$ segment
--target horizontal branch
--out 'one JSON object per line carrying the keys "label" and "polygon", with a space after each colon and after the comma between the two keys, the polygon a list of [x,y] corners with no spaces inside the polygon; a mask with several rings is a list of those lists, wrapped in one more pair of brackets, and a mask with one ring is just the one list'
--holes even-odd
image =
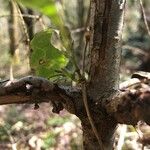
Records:
{"label": "horizontal branch", "polygon": [[[39,15],[35,15],[25,14],[21,14],[22,16],[23,17],[36,19],[40,19],[42,17]],[[0,14],[0,18],[6,17],[10,17],[10,14],[2,14],[1,16]],[[11,16],[17,17],[20,17],[20,14],[15,14]]]}
{"label": "horizontal branch", "polygon": [[51,102],[53,106],[53,112],[58,113],[64,108],[68,110],[69,112],[74,113],[75,113],[75,107],[76,103],[74,97],[78,97],[76,96],[79,95],[79,92],[71,87],[58,86],[57,84],[54,84],[50,82],[50,81],[43,78],[39,77],[28,76],[20,79],[19,80],[9,81],[0,82],[0,105],[8,104],[12,104],[17,103],[17,104],[24,103],[34,103],[36,104],[44,102]]}
{"label": "horizontal branch", "polygon": [[133,74],[132,79],[121,84],[120,89],[120,90],[117,95],[112,98],[111,101],[107,102],[106,106],[105,104],[108,113],[113,114],[116,119],[118,123],[136,125],[138,121],[142,120],[146,122],[146,123],[150,125],[150,73],[139,72],[141,73],[137,73]]}

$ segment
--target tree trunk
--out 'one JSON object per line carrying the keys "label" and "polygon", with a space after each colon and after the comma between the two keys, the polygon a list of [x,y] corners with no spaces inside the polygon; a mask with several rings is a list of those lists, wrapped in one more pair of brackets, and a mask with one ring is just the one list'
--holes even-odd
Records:
{"label": "tree trunk", "polygon": [[[116,93],[118,89],[119,81],[119,71],[121,52],[120,46],[121,36],[123,24],[123,16],[125,1],[115,0],[91,0],[91,14],[90,27],[91,33],[90,48],[91,52],[90,55],[91,61],[89,75],[90,73],[89,80],[87,87],[88,89],[88,94],[93,102],[93,106],[90,105],[91,113],[93,117],[95,125],[98,131],[98,133],[102,140],[103,146],[105,150],[111,150],[113,147],[113,136],[117,123],[114,118],[108,115],[103,107],[103,105],[113,97]],[[99,149],[99,145],[95,136],[91,128],[90,123],[83,117],[82,122],[84,142],[84,149],[94,150]],[[100,110],[101,106],[101,111],[96,113],[96,110]]]}

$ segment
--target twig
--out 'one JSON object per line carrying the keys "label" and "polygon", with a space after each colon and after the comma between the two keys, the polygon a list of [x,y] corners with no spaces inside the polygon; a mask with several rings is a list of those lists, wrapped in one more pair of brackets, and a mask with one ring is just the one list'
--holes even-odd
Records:
{"label": "twig", "polygon": [[83,32],[87,29],[84,27],[80,27],[82,28],[72,29],[71,32],[72,34],[82,32]]}
{"label": "twig", "polygon": [[[39,15],[35,15],[25,14],[21,14],[24,19],[24,17],[28,18],[39,19],[41,17]],[[0,15],[0,18],[7,17],[9,17],[11,15],[9,14],[2,14],[4,15]],[[13,15],[12,16],[19,17],[21,16],[19,14],[15,14]]]}
{"label": "twig", "polygon": [[145,11],[142,0],[138,0],[140,1],[140,6],[141,8],[144,21],[149,37],[150,35],[150,29],[148,25],[147,18],[146,20],[146,15]]}
{"label": "twig", "polygon": [[11,59],[10,70],[10,81],[13,81],[14,80],[13,71],[13,63]]}
{"label": "twig", "polygon": [[[80,70],[76,61],[76,57],[74,56],[76,56],[74,50],[72,50],[72,56],[71,60],[74,65],[74,66],[79,77],[80,80],[82,77]],[[72,44],[73,45],[73,41]],[[74,46],[72,46],[72,47],[73,47]]]}
{"label": "twig", "polygon": [[12,0],[14,4],[15,4],[20,18],[23,29],[26,39],[27,44],[28,46],[28,50],[30,46],[30,42],[29,44],[30,41],[27,28],[25,24],[24,20],[22,16],[22,14],[18,5],[16,1],[14,0]]}
{"label": "twig", "polygon": [[87,35],[89,36],[86,36],[86,41],[85,48],[83,52],[83,57],[82,62],[83,60],[82,64],[83,62],[82,67],[82,75],[81,82],[82,94],[84,106],[88,117],[90,123],[93,131],[96,137],[99,144],[101,150],[105,149],[103,147],[103,146],[101,138],[98,133],[96,126],[94,125],[94,121],[91,115],[88,103],[87,95],[86,82],[84,74],[85,70],[85,56],[87,49],[87,48],[89,41],[90,38],[88,37],[91,35]]}
{"label": "twig", "polygon": [[[30,18],[38,20],[43,28],[44,29],[45,29],[45,25],[44,24],[43,19],[41,19],[41,15],[35,15],[25,14],[21,14],[23,18]],[[9,14],[2,14],[4,15],[0,15],[0,18],[7,17],[8,17],[11,15]],[[19,17],[21,16],[19,14],[15,14],[13,15],[12,16]]]}
{"label": "twig", "polygon": [[97,128],[95,127],[94,122],[91,115],[88,104],[87,95],[86,83],[82,83],[82,92],[83,100],[87,115],[90,123],[93,131],[97,139],[100,146],[100,149],[103,150],[104,150],[101,138],[98,134]]}
{"label": "twig", "polygon": [[[86,39],[85,47],[83,51],[82,58],[82,76],[85,76],[85,58],[87,50],[87,48],[89,41],[87,38],[88,37],[85,37]],[[90,31],[85,31],[88,32]]]}
{"label": "twig", "polygon": [[[21,41],[23,41],[24,37],[25,35],[26,37],[25,33],[19,40],[18,45],[17,43],[16,48],[18,48]],[[40,17],[39,15],[39,18],[36,19],[35,23],[40,20],[41,15]],[[29,27],[29,28],[33,26],[32,25],[30,26]],[[45,29],[44,27],[43,29]],[[43,27],[43,26],[42,25],[42,27]]]}

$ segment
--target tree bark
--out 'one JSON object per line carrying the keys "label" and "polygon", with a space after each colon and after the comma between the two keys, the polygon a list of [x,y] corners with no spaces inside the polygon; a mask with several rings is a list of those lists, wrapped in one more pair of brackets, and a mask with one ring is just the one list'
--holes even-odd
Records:
{"label": "tree bark", "polygon": [[43,102],[49,103],[50,102],[52,103],[53,109],[52,111],[55,113],[59,113],[61,110],[65,108],[67,110],[71,113],[74,114],[76,113],[76,109],[74,108],[77,108],[82,109],[79,107],[82,107],[82,104],[80,104],[81,95],[80,91],[72,87],[59,86],[56,84],[54,84],[43,78],[39,77],[28,76],[18,80],[8,81],[10,80],[1,81],[0,84],[0,105],[9,104],[16,104],[14,103],[21,104],[25,103],[34,104],[39,104]]}
{"label": "tree bark", "polygon": [[[87,86],[88,88],[88,94],[93,102],[93,107],[91,107],[91,113],[94,119],[95,126],[97,127],[99,136],[101,137],[104,149],[108,150],[112,149],[113,145],[113,135],[117,124],[116,120],[112,117],[108,115],[103,107],[103,103],[111,99],[116,93],[118,89],[119,83],[119,71],[121,52],[120,46],[122,29],[123,25],[123,16],[125,1],[113,0],[91,0],[91,14],[90,27],[91,33],[90,48],[91,52],[90,56],[91,60],[89,74],[89,81]],[[91,127],[88,121],[86,123],[85,119],[80,119],[84,121],[82,121],[83,130],[84,144],[85,149],[96,150],[94,149],[99,149],[99,145],[94,135],[91,133],[92,131]],[[93,111],[98,107],[99,112]]]}

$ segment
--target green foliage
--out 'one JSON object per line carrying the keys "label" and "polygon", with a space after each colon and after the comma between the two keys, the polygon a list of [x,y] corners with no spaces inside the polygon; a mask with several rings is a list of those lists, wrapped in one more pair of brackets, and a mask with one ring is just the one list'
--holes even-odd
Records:
{"label": "green foliage", "polygon": [[60,70],[60,69],[65,67],[68,61],[68,59],[64,56],[62,52],[54,47],[51,43],[51,38],[53,31],[53,30],[48,29],[50,30],[40,32],[36,34],[31,42],[31,47],[33,51],[31,55],[31,66],[34,70],[35,69],[37,75],[48,78],[52,78],[50,77],[57,75],[56,70]]}
{"label": "green foliage", "polygon": [[[58,13],[57,8],[54,0],[46,0],[42,1],[30,0],[18,0],[18,1],[31,8],[36,9],[41,12],[45,15],[49,16],[53,25],[55,25],[52,27],[57,27],[58,31],[57,33],[55,32],[59,38],[51,44],[51,38],[54,30],[50,29],[48,31],[44,31],[36,34],[31,43],[31,48],[33,49],[33,53],[31,55],[31,67],[35,70],[37,75],[43,77],[50,78],[53,76],[58,76],[66,80],[66,76],[69,80],[76,80],[75,77],[75,70],[76,66],[74,61],[75,59],[73,53],[73,42],[69,28],[65,25],[63,18],[64,19],[63,13],[64,14],[62,7],[59,8],[59,12]],[[56,46],[55,42],[57,43],[59,42],[60,47]],[[57,80],[59,79],[57,78],[53,78]],[[68,63],[69,65],[69,69],[67,64]],[[71,63],[69,63],[69,59]]]}
{"label": "green foliage", "polygon": [[36,0],[18,0],[18,2],[19,2],[30,8],[40,11],[41,13],[48,16],[48,18],[49,16],[51,20],[54,25],[59,27],[63,25],[63,23],[62,19],[58,13],[55,3],[55,1],[53,0],[40,0],[42,1]]}
{"label": "green foliage", "polygon": [[53,32],[52,28],[51,30],[41,32],[36,34],[31,43],[31,48],[33,49],[33,53],[31,55],[31,68],[33,68],[36,72],[36,74],[43,77],[50,78],[59,74],[60,76],[67,77],[72,80],[74,75],[73,74],[75,73],[70,72],[65,68],[64,67],[66,66],[69,59],[71,60],[72,58],[73,42],[69,28],[64,24],[63,17],[63,12],[61,8],[58,14],[58,12],[54,0],[45,0],[41,1],[31,0],[18,0],[18,1],[31,8],[36,9],[41,12],[45,15],[49,16],[53,25],[58,28],[59,32],[60,33],[57,33],[59,37],[59,44],[61,45],[61,49],[54,47],[51,43],[51,37]]}

